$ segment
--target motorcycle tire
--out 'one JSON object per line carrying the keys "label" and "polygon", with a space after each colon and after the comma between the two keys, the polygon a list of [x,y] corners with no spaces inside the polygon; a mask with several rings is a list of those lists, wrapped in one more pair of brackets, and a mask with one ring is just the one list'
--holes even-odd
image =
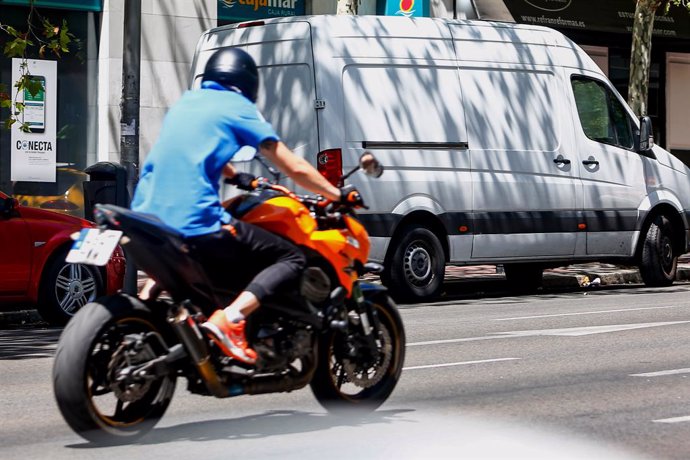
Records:
{"label": "motorcycle tire", "polygon": [[111,379],[117,369],[146,362],[161,353],[152,352],[152,345],[136,352],[125,340],[125,336],[133,337],[149,333],[158,334],[162,348],[168,333],[165,323],[154,317],[148,307],[138,299],[122,294],[102,298],[83,307],[66,326],[60,338],[53,368],[54,392],[59,409],[68,425],[78,434],[87,440],[99,444],[113,445],[132,442],[150,431],[163,415],[171,401],[175,388],[175,375],[165,375],[152,380],[126,381],[116,382]]}
{"label": "motorcycle tire", "polygon": [[372,411],[381,405],[390,395],[398,382],[403,366],[405,350],[405,335],[402,320],[393,301],[387,296],[379,296],[379,300],[371,303],[381,325],[379,353],[374,366],[365,368],[358,367],[359,363],[351,363],[346,359],[344,350],[347,346],[347,335],[337,331],[331,331],[323,336],[319,349],[317,368],[310,384],[313,393],[320,404],[330,412],[340,412],[352,409],[360,409]]}

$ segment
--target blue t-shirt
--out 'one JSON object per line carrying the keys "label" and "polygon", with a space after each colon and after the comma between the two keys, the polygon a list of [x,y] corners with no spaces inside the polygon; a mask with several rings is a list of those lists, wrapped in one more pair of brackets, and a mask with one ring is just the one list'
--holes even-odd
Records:
{"label": "blue t-shirt", "polygon": [[219,194],[221,173],[226,164],[242,146],[256,147],[265,140],[280,140],[270,124],[264,120],[253,103],[239,93],[232,92],[213,82],[204,82],[201,89],[186,92],[170,110],[165,117],[159,138],[145,160],[131,206],[134,211],[153,214],[186,236],[197,236],[218,231],[222,224],[230,222],[230,217],[221,205]]}

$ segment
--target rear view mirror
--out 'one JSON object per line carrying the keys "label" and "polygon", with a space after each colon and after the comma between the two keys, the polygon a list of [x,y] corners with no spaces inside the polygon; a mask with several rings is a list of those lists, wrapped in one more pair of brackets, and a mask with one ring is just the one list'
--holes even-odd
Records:
{"label": "rear view mirror", "polygon": [[647,116],[640,117],[640,126],[638,146],[638,151],[641,153],[645,153],[651,151],[654,145],[654,142],[651,117]]}
{"label": "rear view mirror", "polygon": [[381,164],[375,157],[372,153],[368,152],[364,152],[360,158],[360,167],[367,175],[372,176],[377,178],[381,176],[384,172],[384,168]]}

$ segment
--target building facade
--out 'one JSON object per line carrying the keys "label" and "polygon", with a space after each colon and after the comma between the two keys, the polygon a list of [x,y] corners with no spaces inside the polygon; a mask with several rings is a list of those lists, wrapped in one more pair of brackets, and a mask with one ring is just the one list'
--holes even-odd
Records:
{"label": "building facade", "polygon": [[[42,110],[55,116],[54,127],[45,126],[55,132],[54,165],[58,172],[53,183],[34,183],[16,171],[11,158],[17,154],[12,135],[8,130],[0,130],[0,190],[16,194],[61,192],[66,170],[73,176],[98,161],[119,161],[120,153],[124,0],[35,0],[36,10],[57,25],[66,20],[70,30],[81,42],[81,48],[58,59],[33,53],[29,59],[57,61],[57,78],[45,90],[58,92],[54,108],[47,104]],[[275,16],[336,13],[337,0],[141,0],[140,155],[142,161],[156,139],[165,113],[189,85],[189,72],[197,41],[204,30],[223,24]],[[395,14],[396,9],[432,17],[494,20],[543,25],[558,29],[584,48],[608,75],[622,94],[626,97],[634,1],[628,0],[608,0],[604,2],[564,0],[370,0],[360,0],[359,14]],[[670,17],[659,18],[653,42],[649,110],[655,124],[657,142],[690,163],[690,20],[690,14],[678,9]],[[22,30],[29,12],[28,0],[0,0],[0,21]],[[0,64],[0,82],[12,87],[12,61],[4,58]],[[4,46],[5,37],[0,37],[0,46]]]}

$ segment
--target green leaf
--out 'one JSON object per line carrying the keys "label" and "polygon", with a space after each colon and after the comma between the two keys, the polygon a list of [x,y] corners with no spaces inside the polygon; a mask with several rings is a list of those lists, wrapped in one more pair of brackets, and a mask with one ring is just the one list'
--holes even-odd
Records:
{"label": "green leaf", "polygon": [[6,43],[4,50],[4,54],[9,58],[14,57],[21,57],[25,54],[26,46],[33,44],[25,39],[17,38],[13,40]]}
{"label": "green leaf", "polygon": [[69,31],[66,20],[63,20],[62,26],[60,30],[59,43],[60,41],[60,47],[63,52],[69,52],[68,46],[71,41],[71,34],[67,31]]}
{"label": "green leaf", "polygon": [[29,125],[26,123],[21,123],[20,128],[21,131],[25,133],[30,133],[32,132]]}
{"label": "green leaf", "polygon": [[7,33],[11,35],[11,36],[18,37],[20,36],[20,33],[14,28],[10,26],[7,26],[6,29]]}
{"label": "green leaf", "polygon": [[11,127],[17,120],[13,118],[9,118],[9,119],[4,120],[4,127],[9,130]]}
{"label": "green leaf", "polygon": [[12,100],[10,99],[2,99],[0,102],[0,107],[3,108],[11,108],[12,104]]}
{"label": "green leaf", "polygon": [[24,77],[24,86],[29,92],[32,96],[36,96],[42,89],[42,85],[40,81],[33,79],[28,75]]}
{"label": "green leaf", "polygon": [[44,28],[43,33],[43,34],[46,38],[50,38],[54,37],[57,33],[57,27],[50,22],[49,20],[44,18],[42,22],[43,28]]}

